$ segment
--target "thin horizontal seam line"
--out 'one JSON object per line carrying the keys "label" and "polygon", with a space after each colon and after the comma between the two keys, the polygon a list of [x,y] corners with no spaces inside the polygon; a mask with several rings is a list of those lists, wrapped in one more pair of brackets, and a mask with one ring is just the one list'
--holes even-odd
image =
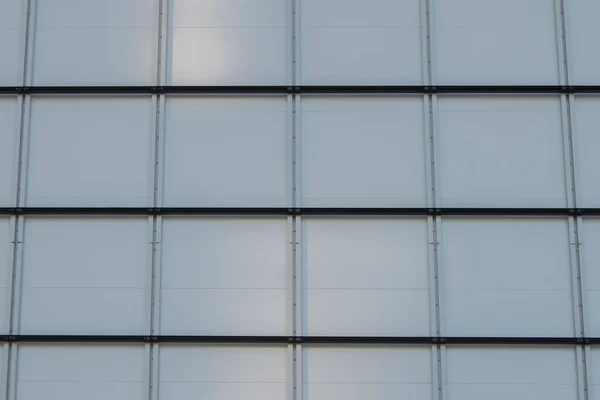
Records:
{"label": "thin horizontal seam line", "polygon": [[[442,28],[463,29],[502,29],[512,31],[513,29],[524,28],[546,29],[549,27],[542,25],[494,25],[447,25],[439,24],[438,29]],[[554,26],[554,20],[548,23]]]}
{"label": "thin horizontal seam line", "polygon": [[306,291],[317,290],[341,290],[364,291],[429,291],[429,288],[363,288],[357,287],[339,288],[317,287],[302,287],[302,289]]}
{"label": "thin horizontal seam line", "polygon": [[466,113],[470,114],[477,113],[521,113],[548,113],[557,114],[560,118],[560,110],[555,111],[535,110],[528,111],[518,110],[504,110],[500,111],[496,110],[492,110],[488,111],[484,110],[478,110],[474,111],[466,110],[439,110],[440,114],[447,113],[456,113],[454,114],[461,113],[466,114]]}
{"label": "thin horizontal seam line", "polygon": [[302,25],[302,28],[315,29],[340,29],[338,28],[347,29],[370,29],[374,30],[389,29],[416,29],[421,28],[421,25],[385,25],[373,26],[351,25]]}
{"label": "thin horizontal seam line", "polygon": [[258,29],[283,30],[287,29],[287,26],[283,25],[266,26],[252,25],[227,26],[195,26],[192,25],[188,26],[174,26],[173,29]]}
{"label": "thin horizontal seam line", "polygon": [[184,383],[207,384],[279,384],[288,384],[284,381],[204,381],[182,380],[160,380],[159,383]]}
{"label": "thin horizontal seam line", "polygon": [[431,382],[339,382],[335,381],[321,382],[312,382],[304,382],[304,384],[321,385],[431,385]]}
{"label": "thin horizontal seam line", "polygon": [[457,385],[493,385],[506,386],[510,385],[521,386],[575,386],[577,383],[543,383],[537,382],[529,383],[517,382],[513,383],[501,382],[502,383],[496,382],[448,382],[448,384]]}
{"label": "thin horizontal seam line", "polygon": [[401,114],[414,115],[415,113],[419,113],[423,114],[423,110],[408,111],[400,110],[383,110],[385,111],[375,110],[372,111],[368,110],[354,110],[350,109],[344,110],[309,110],[303,109],[301,113],[329,113],[333,114],[350,113],[354,114],[358,113],[381,114],[386,114],[390,113],[397,114]]}
{"label": "thin horizontal seam line", "polygon": [[205,288],[183,287],[174,287],[168,286],[170,287],[162,287],[161,290],[287,290],[287,287],[259,287],[255,288],[249,287],[215,287]]}
{"label": "thin horizontal seam line", "polygon": [[78,29],[82,29],[89,30],[100,29],[104,30],[113,29],[132,29],[130,30],[137,29],[157,29],[157,26],[149,26],[142,25],[138,26],[40,26],[36,27],[36,31],[47,30],[57,30]]}
{"label": "thin horizontal seam line", "polygon": [[570,292],[571,290],[570,288],[562,289],[552,289],[532,288],[517,288],[495,289],[485,289],[487,288],[479,289],[470,289],[462,288],[448,287],[447,290],[451,290],[470,291],[561,291]]}
{"label": "thin horizontal seam line", "polygon": [[150,286],[144,287],[122,287],[100,286],[23,286],[23,289],[108,289],[117,290],[121,289],[126,290],[134,289],[139,290],[143,290],[150,289]]}
{"label": "thin horizontal seam line", "polygon": [[47,379],[49,380],[41,379],[19,379],[19,382],[34,382],[57,383],[144,383],[143,380],[100,380],[97,381],[93,380],[61,380]]}

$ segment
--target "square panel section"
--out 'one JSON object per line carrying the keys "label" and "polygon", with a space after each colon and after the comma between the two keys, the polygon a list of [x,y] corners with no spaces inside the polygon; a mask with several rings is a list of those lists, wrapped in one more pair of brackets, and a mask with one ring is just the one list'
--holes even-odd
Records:
{"label": "square panel section", "polygon": [[0,86],[17,86],[22,84],[24,73],[24,63],[25,43],[27,19],[27,2],[20,0],[3,0],[0,6],[2,10],[0,14]]}
{"label": "square panel section", "polygon": [[578,400],[576,357],[575,350],[571,348],[517,347],[500,347],[448,347],[447,352],[447,362],[448,400],[477,400],[481,399],[498,400],[512,399],[517,400],[542,399],[555,400]]}
{"label": "square panel section", "polygon": [[169,6],[167,83],[173,85],[281,85],[288,81],[288,62],[290,51],[288,43],[287,2],[279,0],[170,0]]}
{"label": "square panel section", "polygon": [[368,3],[360,0],[304,0],[300,8],[300,47],[301,83],[312,85],[391,85],[422,84],[422,79],[421,18],[419,0],[373,0]]}
{"label": "square panel section", "polygon": [[146,218],[115,218],[104,217],[33,217],[25,219],[20,324],[20,333],[27,334],[142,334],[149,330],[150,288],[150,276],[148,223]]}
{"label": "square panel section", "polygon": [[13,270],[14,230],[14,226],[10,222],[10,218],[6,217],[0,217],[0,333],[8,333],[10,322],[11,290]]}
{"label": "square panel section", "polygon": [[582,288],[584,297],[586,329],[587,336],[596,337],[600,337],[600,316],[597,311],[600,306],[600,249],[597,247],[600,242],[600,219],[596,218],[584,218],[583,224],[580,228],[581,235],[580,240],[582,244],[581,249],[581,259],[583,274]]}
{"label": "square panel section", "polygon": [[158,63],[158,38],[159,0],[104,0],[100,1],[64,0],[37,0],[33,61],[33,84],[38,85],[150,85],[156,82]]}
{"label": "square panel section", "polygon": [[426,203],[426,173],[423,101],[422,96],[400,97],[312,97],[306,96],[302,98],[301,125],[302,164],[301,169],[302,191],[302,206],[309,207],[424,207]]}
{"label": "square panel section", "polygon": [[324,400],[337,399],[356,400],[369,399],[392,400],[400,399],[433,400],[432,374],[432,356],[430,347],[356,347],[352,346],[342,347],[328,347],[312,346],[303,348],[303,400]]}
{"label": "square panel section", "polygon": [[153,144],[155,133],[153,127],[154,114],[150,97],[85,97],[40,97],[32,100],[29,145],[26,205],[31,206],[144,206],[152,205],[154,155]]}
{"label": "square panel section", "polygon": [[309,218],[304,220],[302,236],[303,281],[303,333],[307,335],[356,336],[428,336],[430,332],[430,304],[427,233],[427,223],[425,219],[373,218],[340,219],[334,218]]}
{"label": "square panel section", "polygon": [[600,160],[598,157],[597,150],[600,146],[600,97],[590,96],[577,96],[572,106],[574,117],[573,123],[574,129],[575,158],[577,186],[577,205],[583,207],[600,207],[600,185],[597,184],[600,180]]}
{"label": "square panel section", "polygon": [[290,240],[287,234],[287,220],[282,218],[185,218],[170,217],[163,219],[161,297],[161,333],[168,335],[284,335],[289,333],[290,322],[291,296],[288,287],[291,277],[288,259]]}
{"label": "square panel section", "polygon": [[570,81],[571,84],[582,85],[596,85],[600,84],[600,75],[597,73],[600,68],[600,52],[592,50],[597,48],[597,38],[600,37],[600,27],[597,22],[600,17],[600,3],[595,0],[579,0],[577,1],[565,2],[565,16],[567,28],[568,54]]}
{"label": "square panel section", "polygon": [[16,205],[16,183],[19,153],[19,121],[20,123],[19,107],[16,96],[0,96],[0,206],[12,206]]}
{"label": "square panel section", "polygon": [[445,311],[442,319],[445,323],[445,334],[449,336],[568,337],[574,334],[573,302],[572,297],[568,226],[566,219],[509,218],[491,219],[456,219],[448,218],[443,220],[442,227],[440,271],[442,276],[442,304]]}
{"label": "square panel section", "polygon": [[160,349],[159,378],[159,399],[164,400],[197,399],[210,400],[241,399],[281,400],[287,398],[291,382],[287,381],[291,373],[287,347],[254,347],[230,345],[226,346],[162,345]]}
{"label": "square panel section", "polygon": [[529,0],[525,2],[518,0],[459,0],[455,1],[433,0],[434,40],[433,44],[434,60],[434,83],[448,85],[462,84],[495,85],[512,84],[529,85],[558,84],[559,74],[555,8],[554,2],[549,0]]}
{"label": "square panel section", "polygon": [[291,162],[290,158],[291,146],[287,133],[286,116],[287,103],[285,97],[226,97],[173,97],[168,99],[167,108],[165,149],[164,202],[170,206],[207,206],[211,207],[242,206],[274,206],[281,207],[290,204],[290,196],[285,188],[290,187]]}
{"label": "square panel section", "polygon": [[35,400],[50,397],[67,400],[90,399],[141,400],[147,398],[148,374],[148,363],[144,346],[124,345],[92,345],[58,344],[47,345],[41,344],[19,345],[17,350],[16,393],[16,400]]}
{"label": "square panel section", "polygon": [[555,96],[519,97],[448,96],[439,98],[438,128],[436,134],[436,188],[441,205],[445,207],[566,207],[566,192],[560,98]]}

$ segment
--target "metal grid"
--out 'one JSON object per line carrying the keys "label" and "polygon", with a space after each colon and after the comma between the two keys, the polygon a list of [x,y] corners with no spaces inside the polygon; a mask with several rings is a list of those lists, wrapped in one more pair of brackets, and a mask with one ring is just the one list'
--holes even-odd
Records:
{"label": "metal grid", "polygon": [[[600,345],[600,338],[587,336],[583,310],[585,306],[581,279],[579,227],[582,223],[582,216],[600,216],[600,208],[580,208],[577,203],[571,115],[571,106],[577,94],[600,94],[600,85],[569,85],[568,68],[563,0],[556,0],[557,27],[561,37],[559,43],[560,85],[434,85],[432,79],[432,42],[434,35],[430,0],[421,0],[424,70],[427,84],[402,86],[313,86],[299,85],[299,5],[299,0],[290,0],[290,85],[277,86],[166,86],[167,0],[160,0],[157,81],[157,86],[32,86],[33,43],[36,0],[29,0],[26,47],[24,53],[24,86],[0,87],[0,95],[17,96],[20,109],[20,152],[15,207],[0,207],[0,215],[10,216],[14,231],[11,324],[10,335],[0,335],[0,341],[10,348],[7,358],[8,398],[15,399],[16,347],[20,343],[146,343],[150,361],[150,398],[157,398],[158,345],[165,343],[234,344],[276,344],[290,346],[293,356],[293,388],[289,394],[296,399],[301,400],[301,350],[303,345],[373,345],[377,344],[433,346],[435,363],[434,399],[443,399],[448,389],[444,376],[446,365],[446,345],[521,345],[576,346],[582,399],[588,398],[589,373],[585,364],[592,345]],[[571,232],[573,280],[572,289],[576,300],[576,319],[579,326],[574,337],[447,337],[442,331],[438,277],[438,227],[443,216],[548,216],[568,218]],[[428,216],[433,281],[434,309],[431,322],[437,335],[428,337],[401,337],[303,336],[301,312],[300,253],[297,249],[301,218],[308,216]],[[292,250],[289,261],[294,280],[292,302],[293,335],[288,336],[217,336],[159,335],[160,272],[163,267],[160,262],[162,217],[171,215],[194,216],[288,216]],[[149,216],[152,287],[151,326],[147,335],[21,335],[18,330],[22,248],[24,218],[35,215],[68,215]],[[438,207],[436,203],[435,127],[438,94],[555,95],[561,96],[564,139],[568,150],[564,160],[568,171],[567,183],[569,194],[566,208],[456,208]],[[323,94],[423,95],[427,117],[426,130],[430,136],[428,142],[428,201],[426,208],[316,208],[298,207],[300,195],[299,178],[299,130],[296,116],[301,96]],[[163,184],[165,105],[167,96],[177,94],[201,95],[220,94],[254,95],[267,94],[288,96],[288,109],[293,158],[291,207],[164,207],[162,199]],[[151,95],[156,108],[154,167],[153,207],[26,207],[22,193],[27,175],[29,129],[28,125],[31,99],[37,95]]]}

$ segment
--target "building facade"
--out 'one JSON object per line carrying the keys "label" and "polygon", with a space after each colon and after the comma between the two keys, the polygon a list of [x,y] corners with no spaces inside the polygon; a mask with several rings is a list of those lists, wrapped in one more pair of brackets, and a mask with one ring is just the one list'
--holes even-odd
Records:
{"label": "building facade", "polygon": [[600,2],[583,0],[0,0],[0,397],[9,400],[107,398],[118,400],[252,399],[271,400],[390,399],[439,400],[503,399],[600,400],[600,245],[600,54],[598,48]]}

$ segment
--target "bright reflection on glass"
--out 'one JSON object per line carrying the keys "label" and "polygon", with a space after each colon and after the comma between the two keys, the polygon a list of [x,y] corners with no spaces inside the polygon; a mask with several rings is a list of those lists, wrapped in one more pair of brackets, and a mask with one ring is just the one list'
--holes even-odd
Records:
{"label": "bright reflection on glass", "polygon": [[286,30],[286,8],[284,0],[208,0],[199,2],[195,0],[172,0],[168,33],[169,41],[168,52],[168,81],[174,85],[263,84],[282,84],[286,77]]}

